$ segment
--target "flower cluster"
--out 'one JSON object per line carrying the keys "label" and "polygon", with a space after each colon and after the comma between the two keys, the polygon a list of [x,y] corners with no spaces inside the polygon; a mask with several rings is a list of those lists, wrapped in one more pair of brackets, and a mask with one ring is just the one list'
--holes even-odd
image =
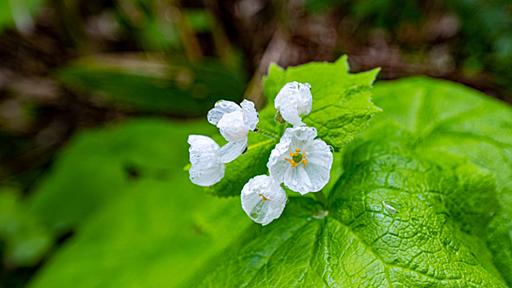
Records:
{"label": "flower cluster", "polygon": [[[252,220],[263,225],[268,224],[281,215],[287,202],[286,193],[281,184],[291,190],[303,195],[310,192],[318,192],[328,183],[333,159],[333,155],[329,146],[322,140],[317,138],[317,132],[315,128],[306,126],[303,122],[301,117],[310,113],[312,108],[312,96],[309,84],[305,83],[292,82],[285,84],[276,97],[274,104],[279,114],[291,127],[286,128],[279,142],[274,148],[267,163],[269,175],[259,175],[249,180],[244,186],[241,192],[241,200],[242,208]],[[208,114],[208,121],[219,128],[220,133],[228,143],[221,147],[212,139],[206,136],[192,135],[188,138],[191,167],[189,171],[191,181],[197,185],[210,186],[220,181],[224,175],[224,164],[234,160],[246,150],[249,131],[255,131],[259,119],[253,103],[245,99],[240,105],[230,101],[218,101]]]}

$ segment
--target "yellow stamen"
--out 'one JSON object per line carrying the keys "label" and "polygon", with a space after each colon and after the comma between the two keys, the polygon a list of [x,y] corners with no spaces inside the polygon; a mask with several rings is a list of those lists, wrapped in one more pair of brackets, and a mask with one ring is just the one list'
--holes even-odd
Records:
{"label": "yellow stamen", "polygon": [[301,153],[301,149],[296,147],[295,152],[290,152],[289,154],[290,158],[286,157],[284,158],[292,167],[296,167],[302,163],[305,167],[308,163],[308,161],[306,158],[306,153]]}
{"label": "yellow stamen", "polygon": [[262,201],[265,201],[270,200],[262,194],[257,194],[261,197]]}

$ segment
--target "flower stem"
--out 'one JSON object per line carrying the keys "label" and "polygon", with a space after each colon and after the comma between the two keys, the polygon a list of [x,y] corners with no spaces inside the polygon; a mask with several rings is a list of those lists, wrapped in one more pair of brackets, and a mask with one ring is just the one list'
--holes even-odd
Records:
{"label": "flower stem", "polygon": [[259,129],[255,131],[257,133],[261,135],[274,140],[278,140],[278,137],[272,133],[261,129]]}
{"label": "flower stem", "polygon": [[317,201],[323,205],[325,207],[327,207],[327,200],[323,192],[324,191],[318,191],[320,192],[313,193]]}

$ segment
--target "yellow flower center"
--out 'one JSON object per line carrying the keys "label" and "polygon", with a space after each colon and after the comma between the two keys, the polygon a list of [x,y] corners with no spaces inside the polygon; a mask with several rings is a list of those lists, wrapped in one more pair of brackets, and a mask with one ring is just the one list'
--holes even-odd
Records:
{"label": "yellow flower center", "polygon": [[302,163],[305,167],[308,163],[308,160],[307,160],[305,152],[301,152],[301,149],[297,148],[296,148],[295,152],[290,152],[289,157],[290,155],[290,158],[286,157],[285,160],[290,163],[290,164],[292,167],[296,167]]}

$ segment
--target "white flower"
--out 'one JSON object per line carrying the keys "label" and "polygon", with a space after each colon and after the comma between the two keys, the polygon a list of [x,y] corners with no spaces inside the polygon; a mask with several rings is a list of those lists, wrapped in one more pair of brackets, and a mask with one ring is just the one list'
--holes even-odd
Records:
{"label": "white flower", "polygon": [[296,127],[294,128],[287,128],[279,143],[275,147],[272,151],[267,165],[271,176],[281,183],[283,183],[290,189],[303,195],[309,192],[318,192],[328,183],[330,176],[330,172],[333,160],[333,155],[328,145],[323,141],[319,139],[315,139],[317,132],[315,128],[307,127]]}
{"label": "white flower", "polygon": [[286,204],[286,193],[281,187],[279,183],[275,181],[272,177],[265,175],[259,175],[249,180],[244,186],[241,193],[241,201],[242,207],[246,214],[255,222],[264,225],[268,224],[281,215]]}
{"label": "white flower", "polygon": [[243,100],[240,106],[234,102],[222,100],[217,102],[213,108],[208,113],[207,118],[210,123],[218,127],[222,136],[229,142],[226,145],[222,147],[220,152],[223,162],[226,163],[231,162],[244,152],[247,146],[247,137],[249,129],[254,131],[259,120],[253,101]]}
{"label": "white flower", "polygon": [[188,138],[188,143],[190,144],[189,155],[191,166],[189,171],[190,177],[189,177],[192,183],[202,186],[210,186],[218,182],[223,178],[225,169],[224,164],[221,160],[220,149],[219,145],[212,139],[206,136],[196,135],[190,135]]}
{"label": "white flower", "polygon": [[300,116],[310,114],[312,107],[312,95],[310,90],[311,86],[307,83],[289,82],[283,86],[277,95],[274,102],[276,110],[278,110],[285,121],[295,126],[301,126],[305,125]]}

